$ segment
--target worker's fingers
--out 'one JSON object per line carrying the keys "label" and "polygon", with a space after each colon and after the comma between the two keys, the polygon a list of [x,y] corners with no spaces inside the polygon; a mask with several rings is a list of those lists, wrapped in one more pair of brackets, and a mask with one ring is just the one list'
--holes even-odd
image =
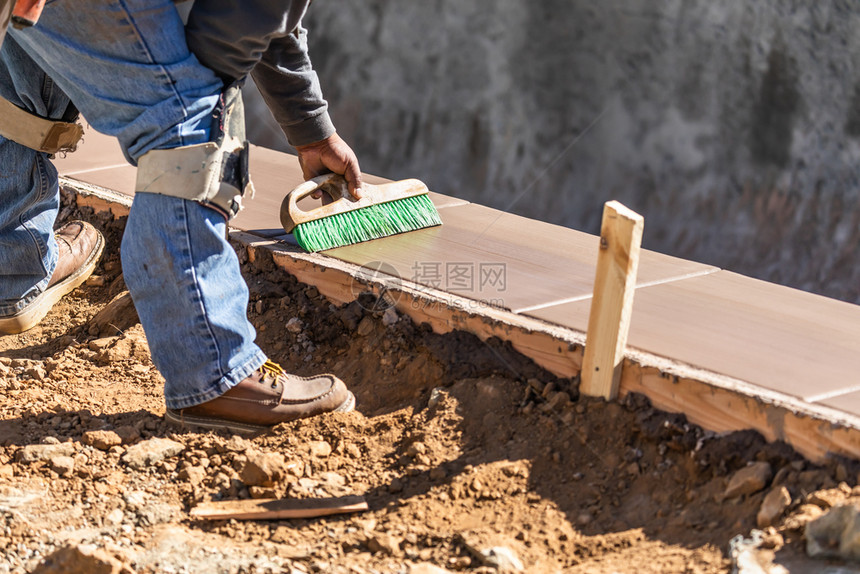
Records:
{"label": "worker's fingers", "polygon": [[[307,150],[299,153],[298,160],[302,171],[303,179],[307,181],[320,174],[320,170],[322,165],[317,155]],[[322,190],[315,190],[310,196],[314,199],[320,199],[322,196]]]}
{"label": "worker's fingers", "polygon": [[[296,146],[299,154],[299,160],[303,173],[303,177],[307,180],[329,171],[343,175],[347,182],[348,190],[353,197],[359,200],[362,196],[362,179],[360,167],[356,156],[352,149],[336,133],[327,139],[303,146]],[[318,198],[316,192],[313,197]]]}
{"label": "worker's fingers", "polygon": [[343,175],[347,181],[349,191],[354,198],[361,199],[362,195],[362,176],[358,161],[354,154],[352,154],[351,160],[347,164]]}

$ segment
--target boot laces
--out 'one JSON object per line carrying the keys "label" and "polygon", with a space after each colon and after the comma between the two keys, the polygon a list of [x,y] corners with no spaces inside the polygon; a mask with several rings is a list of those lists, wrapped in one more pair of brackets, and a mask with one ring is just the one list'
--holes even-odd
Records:
{"label": "boot laces", "polygon": [[272,378],[272,384],[271,382],[272,389],[276,387],[278,377],[286,374],[282,367],[273,361],[267,359],[267,360],[258,370],[263,376],[264,380]]}

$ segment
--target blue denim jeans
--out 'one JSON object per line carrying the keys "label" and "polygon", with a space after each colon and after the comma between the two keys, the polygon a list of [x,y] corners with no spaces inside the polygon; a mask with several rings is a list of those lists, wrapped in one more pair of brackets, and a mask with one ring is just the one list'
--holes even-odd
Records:
{"label": "blue denim jeans", "polygon": [[[35,114],[60,120],[72,101],[95,130],[117,137],[128,160],[133,163],[151,149],[167,149],[209,141],[212,114],[222,90],[221,81],[188,51],[184,28],[172,0],[57,0],[48,3],[37,26],[23,30],[10,29],[0,52],[0,95]],[[165,396],[167,408],[185,408],[218,397],[263,364],[265,356],[254,343],[255,333],[246,316],[248,294],[235,253],[225,239],[226,221],[220,213],[191,201],[154,194],[138,194],[133,201],[121,248],[124,277],[138,311],[150,346],[153,361],[166,380]],[[46,155],[0,138],[0,316],[14,313],[45,289],[56,264],[57,249],[52,230],[59,204],[57,174]]]}

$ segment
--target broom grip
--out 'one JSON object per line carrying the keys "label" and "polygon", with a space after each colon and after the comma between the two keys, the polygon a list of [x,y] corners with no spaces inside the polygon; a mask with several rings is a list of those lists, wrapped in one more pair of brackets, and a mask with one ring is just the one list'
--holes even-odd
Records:
{"label": "broom grip", "polygon": [[[290,233],[296,225],[326,217],[359,209],[373,205],[429,193],[428,187],[418,179],[409,179],[377,185],[362,184],[362,199],[354,199],[348,192],[346,180],[341,175],[326,174],[307,181],[290,191],[282,202],[280,216],[281,222],[286,232]],[[330,195],[334,201],[328,204],[306,211],[299,208],[297,202],[313,193],[318,188]]]}

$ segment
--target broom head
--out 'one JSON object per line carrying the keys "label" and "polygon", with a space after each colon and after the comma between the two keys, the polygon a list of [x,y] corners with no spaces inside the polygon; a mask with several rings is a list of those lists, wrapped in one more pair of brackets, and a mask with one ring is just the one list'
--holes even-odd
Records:
{"label": "broom head", "polygon": [[[287,195],[282,203],[280,217],[285,230],[292,233],[300,246],[311,252],[334,248],[442,224],[439,214],[429,197],[429,190],[422,181],[411,179],[377,185],[366,184],[362,186],[363,197],[357,201],[349,194],[345,179],[339,175],[328,174],[305,182]],[[308,211],[298,209],[297,202],[318,189],[332,197],[332,202]]]}

